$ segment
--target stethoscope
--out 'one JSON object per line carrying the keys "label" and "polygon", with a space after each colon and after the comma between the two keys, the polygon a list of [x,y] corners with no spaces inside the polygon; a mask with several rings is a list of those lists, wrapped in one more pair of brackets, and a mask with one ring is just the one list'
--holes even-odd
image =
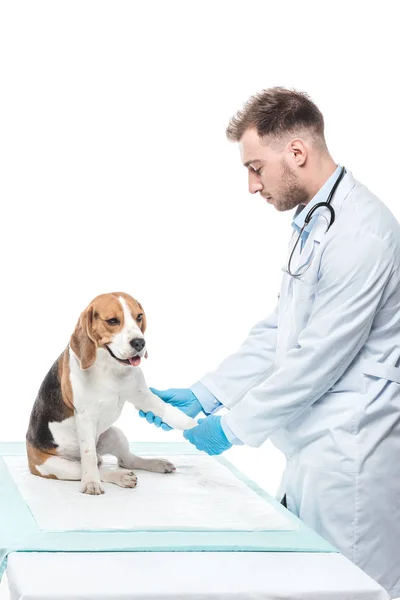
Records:
{"label": "stethoscope", "polygon": [[315,204],[307,214],[305,218],[304,223],[298,235],[298,237],[289,257],[287,268],[287,272],[291,277],[297,278],[303,275],[307,271],[310,266],[310,262],[304,270],[292,273],[290,269],[291,260],[304,230],[309,223],[314,213],[317,209],[322,207],[327,208],[330,212],[330,221],[325,233],[327,232],[335,220],[335,213],[334,209],[331,204],[332,199],[335,193],[337,188],[343,177],[346,171],[345,167],[342,167],[338,177],[333,186],[326,201]]}

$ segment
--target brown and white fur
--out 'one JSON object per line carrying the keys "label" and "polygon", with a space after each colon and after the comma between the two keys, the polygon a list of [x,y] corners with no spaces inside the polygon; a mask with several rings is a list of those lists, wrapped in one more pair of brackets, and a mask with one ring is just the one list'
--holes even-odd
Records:
{"label": "brown and white fur", "polygon": [[[125,402],[133,403],[138,410],[151,411],[172,427],[183,430],[195,426],[196,422],[174,407],[165,403],[149,390],[139,365],[142,358],[148,356],[144,336],[146,326],[146,316],[140,303],[126,293],[102,294],[95,298],[82,313],[67,347],[48,372],[40,388],[32,410],[26,439],[29,468],[32,473],[41,477],[65,480],[81,480],[81,492],[89,494],[104,494],[103,482],[111,482],[123,487],[136,487],[137,479],[133,469],[140,469],[165,473],[174,471],[175,467],[168,461],[161,459],[147,459],[136,456],[130,452],[128,442],[123,433],[112,424],[119,418]],[[104,453],[117,456],[119,468],[115,469],[101,467],[101,457]]]}

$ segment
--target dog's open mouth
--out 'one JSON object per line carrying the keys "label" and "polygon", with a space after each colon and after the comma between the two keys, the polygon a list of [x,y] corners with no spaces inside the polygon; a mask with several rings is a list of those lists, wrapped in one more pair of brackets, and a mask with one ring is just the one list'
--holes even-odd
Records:
{"label": "dog's open mouth", "polygon": [[138,366],[139,365],[141,361],[141,357],[138,355],[132,357],[128,359],[120,359],[114,355],[110,349],[107,345],[105,346],[112,357],[119,362],[128,365],[134,366]]}

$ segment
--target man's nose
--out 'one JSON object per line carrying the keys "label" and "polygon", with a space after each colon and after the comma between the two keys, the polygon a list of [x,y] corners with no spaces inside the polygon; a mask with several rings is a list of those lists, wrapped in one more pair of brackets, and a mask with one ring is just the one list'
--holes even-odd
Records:
{"label": "man's nose", "polygon": [[249,173],[248,186],[250,194],[254,194],[261,191],[263,188],[262,182],[259,179],[255,174]]}
{"label": "man's nose", "polygon": [[262,190],[262,186],[260,185],[249,185],[249,191],[251,194],[255,194],[261,191]]}
{"label": "man's nose", "polygon": [[129,342],[132,348],[139,352],[144,348],[145,344],[145,340],[142,338],[134,338]]}

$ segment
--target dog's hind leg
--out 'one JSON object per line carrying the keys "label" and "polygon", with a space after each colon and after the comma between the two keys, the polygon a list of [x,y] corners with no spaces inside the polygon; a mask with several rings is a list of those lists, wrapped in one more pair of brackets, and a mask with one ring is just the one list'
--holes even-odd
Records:
{"label": "dog's hind leg", "polygon": [[[35,465],[34,474],[45,478],[72,481],[80,481],[82,475],[81,462],[64,458],[56,455],[52,455],[39,465]],[[137,483],[137,478],[132,470],[124,469],[108,469],[104,467],[99,468],[101,481],[115,484],[122,487],[135,487]],[[82,492],[93,495],[98,495],[104,493],[104,487],[95,482],[89,482],[82,485]]]}
{"label": "dog's hind leg", "polygon": [[135,455],[130,451],[128,442],[122,431],[116,427],[111,427],[98,438],[97,451],[98,455],[111,454],[117,458],[119,466],[128,469],[137,469],[163,473],[169,473],[175,471],[175,466],[170,462],[164,459],[146,458],[142,458]]}
{"label": "dog's hind leg", "polygon": [[81,465],[79,461],[65,458],[53,454],[39,464],[35,464],[33,469],[30,462],[30,469],[33,474],[50,479],[56,479],[74,481],[81,479]]}

